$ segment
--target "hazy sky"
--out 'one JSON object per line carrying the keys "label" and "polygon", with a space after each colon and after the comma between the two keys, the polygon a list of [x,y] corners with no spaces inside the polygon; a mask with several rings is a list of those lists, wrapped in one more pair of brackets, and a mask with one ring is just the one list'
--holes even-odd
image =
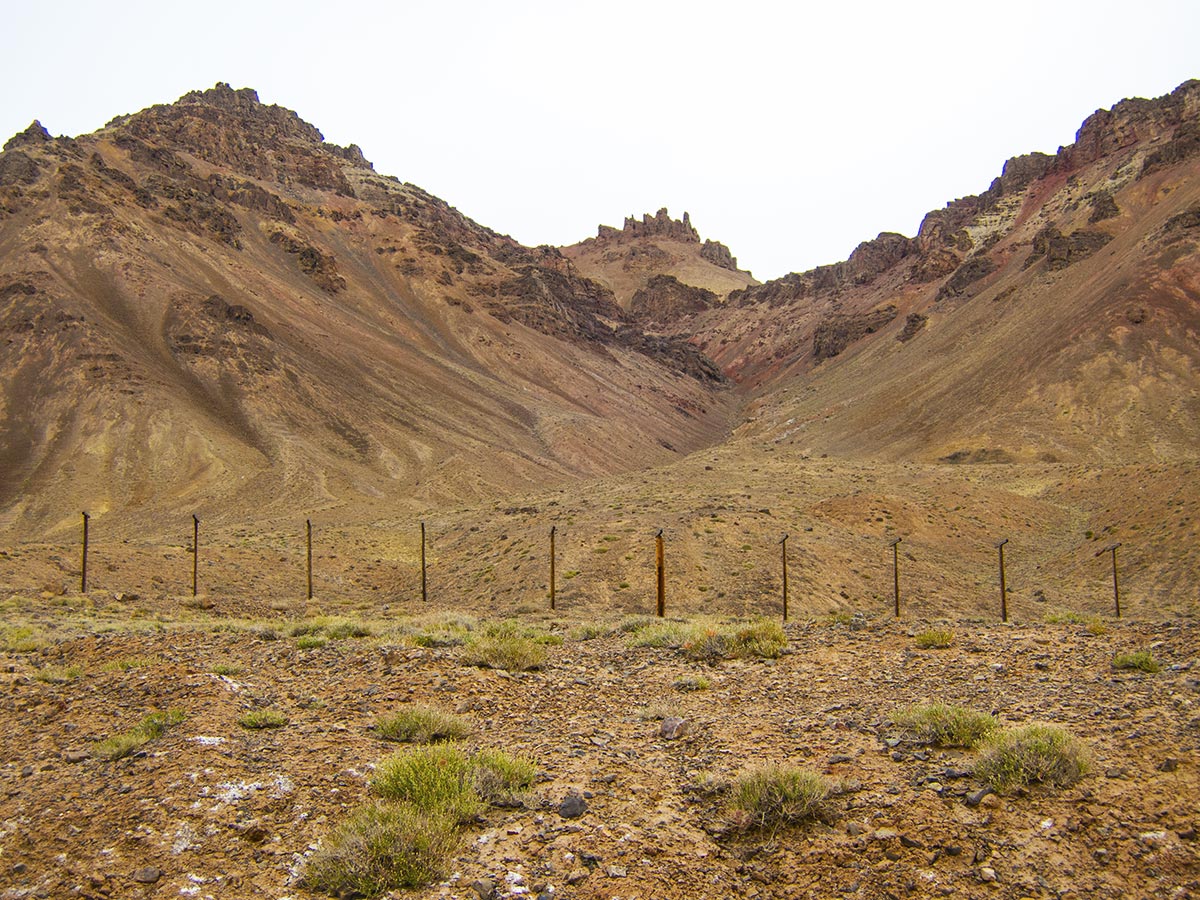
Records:
{"label": "hazy sky", "polygon": [[721,240],[761,279],[842,259],[862,240],[887,230],[913,235],[925,211],[985,189],[1009,156],[1069,144],[1085,116],[1129,96],[1159,96],[1200,73],[1200,4],[1194,0],[1125,2],[773,3],[746,2],[368,2],[87,2],[16,4],[7,10],[5,51],[0,56],[0,142],[38,117],[52,133],[75,135],[95,130],[110,119],[221,81],[258,90],[261,100],[293,108],[334,143],[357,143],[379,171],[422,186],[480,222],[528,244],[567,244],[595,234],[596,225],[667,206],[677,218],[686,209],[703,236]]}

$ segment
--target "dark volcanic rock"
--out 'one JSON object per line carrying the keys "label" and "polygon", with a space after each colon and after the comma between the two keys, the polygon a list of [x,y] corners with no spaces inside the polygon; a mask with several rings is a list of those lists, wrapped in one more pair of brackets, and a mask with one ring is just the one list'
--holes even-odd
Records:
{"label": "dark volcanic rock", "polygon": [[0,186],[10,186],[20,184],[31,184],[39,178],[40,167],[36,161],[20,150],[6,150],[0,157]]}
{"label": "dark volcanic rock", "polygon": [[716,295],[711,291],[685,284],[671,275],[656,275],[642,288],[635,293],[631,301],[630,314],[636,319],[645,323],[666,324],[708,309],[716,302]]}
{"label": "dark volcanic rock", "polygon": [[847,347],[864,336],[875,332],[892,321],[897,316],[897,309],[893,304],[864,314],[838,314],[827,318],[818,324],[813,336],[813,358],[818,361],[836,356]]}
{"label": "dark volcanic rock", "polygon": [[969,288],[977,282],[990,274],[996,269],[996,265],[989,256],[974,256],[961,265],[939,290],[936,299],[940,301],[949,298],[957,298],[967,295]]}
{"label": "dark volcanic rock", "polygon": [[6,142],[3,147],[4,152],[22,146],[36,146],[48,142],[52,139],[48,131],[43,127],[39,121],[35,120],[26,130],[15,135]]}
{"label": "dark volcanic rock", "polygon": [[919,313],[910,313],[906,319],[904,327],[900,334],[896,337],[899,342],[906,342],[916,336],[919,332],[923,330],[927,321],[927,317]]}
{"label": "dark volcanic rock", "polygon": [[660,236],[693,243],[700,243],[699,234],[691,224],[689,214],[685,211],[681,220],[675,220],[670,217],[667,208],[663,207],[653,216],[644,214],[641,221],[632,216],[626,217],[622,229],[618,230],[610,226],[602,225],[598,227],[597,240],[603,240]]}
{"label": "dark volcanic rock", "polygon": [[301,271],[328,293],[336,294],[347,286],[345,280],[338,272],[334,257],[282,231],[275,231],[270,236],[271,242],[279,245],[288,253],[296,256]]}
{"label": "dark volcanic rock", "polygon": [[1088,222],[1092,224],[1120,216],[1120,209],[1113,198],[1111,193],[1107,191],[1100,191],[1091,198],[1091,212]]}
{"label": "dark volcanic rock", "polygon": [[734,271],[738,271],[737,259],[731,255],[731,251],[723,243],[706,239],[700,250],[700,256],[717,266]]}
{"label": "dark volcanic rock", "polygon": [[1051,270],[1060,270],[1090,256],[1109,242],[1113,238],[1104,232],[1076,231],[1069,235],[1063,235],[1054,224],[1046,225],[1035,237],[1032,246],[1032,252],[1025,262],[1026,269],[1044,257],[1047,261],[1047,268]]}

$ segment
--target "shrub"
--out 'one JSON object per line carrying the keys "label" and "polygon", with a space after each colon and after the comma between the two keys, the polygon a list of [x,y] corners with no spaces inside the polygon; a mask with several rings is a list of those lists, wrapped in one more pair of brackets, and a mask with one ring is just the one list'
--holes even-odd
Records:
{"label": "shrub", "polygon": [[622,618],[614,628],[613,632],[617,634],[630,634],[635,633],[659,621],[654,617],[643,615],[633,615]]}
{"label": "shrub", "polygon": [[328,639],[324,636],[318,633],[306,633],[299,637],[296,642],[297,649],[317,649],[327,645]]}
{"label": "shrub", "polygon": [[157,659],[153,658],[139,657],[129,657],[116,659],[104,664],[100,669],[105,672],[127,672],[137,668],[142,668],[150,666],[156,663]]}
{"label": "shrub", "polygon": [[674,707],[663,701],[655,701],[643,707],[638,710],[638,718],[643,721],[650,721],[661,720],[675,715],[675,711]]}
{"label": "shrub", "polygon": [[1032,784],[1044,784],[1062,787],[1071,785],[1081,779],[1089,769],[1089,757],[1083,745],[1065,729],[1047,724],[1033,724],[1020,728],[1006,729],[991,740],[975,769],[975,774],[999,793],[1012,788]]}
{"label": "shrub", "polygon": [[594,624],[583,624],[571,630],[570,634],[571,640],[582,641],[588,641],[600,638],[605,636],[610,632],[605,627]]}
{"label": "shrub", "polygon": [[677,648],[682,647],[688,638],[689,631],[684,624],[659,620],[631,632],[626,644],[631,648],[643,647],[664,648]]}
{"label": "shrub", "polygon": [[351,638],[362,638],[371,636],[373,632],[369,627],[360,621],[349,619],[335,619],[325,624],[324,629],[326,634],[330,639],[337,640]]}
{"label": "shrub", "polygon": [[181,709],[172,708],[164,712],[156,711],[146,716],[130,731],[110,737],[96,744],[92,751],[93,755],[102,759],[115,760],[126,757],[156,738],[161,737],[167,730],[183,721],[185,714]]}
{"label": "shrub", "polygon": [[727,808],[731,824],[740,829],[773,827],[806,821],[815,817],[832,790],[830,783],[821,775],[797,768],[778,766],[768,766],[751,770],[741,775],[732,783]]}
{"label": "shrub", "polygon": [[257,709],[246,712],[238,720],[239,725],[248,729],[262,729],[282,727],[288,725],[289,719],[287,715],[275,709]]}
{"label": "shrub", "polygon": [[781,625],[771,620],[761,619],[748,624],[727,626],[707,625],[696,626],[682,648],[690,659],[703,660],[756,657],[777,658],[788,641]]}
{"label": "shrub", "polygon": [[998,723],[992,715],[953,705],[935,703],[908,707],[897,711],[893,717],[894,722],[906,732],[910,739],[946,747],[975,747],[998,727]]}
{"label": "shrub", "polygon": [[471,760],[473,786],[478,795],[484,802],[501,806],[521,806],[523,795],[533,786],[537,772],[535,764],[527,758],[511,755],[501,750],[480,750]]}
{"label": "shrub", "polygon": [[688,692],[705,691],[711,688],[711,680],[704,675],[692,677],[682,677],[675,680],[672,685],[675,690],[683,692]]}
{"label": "shrub", "polygon": [[1107,626],[1101,616],[1086,615],[1070,611],[1065,612],[1049,613],[1044,616],[1044,621],[1048,624],[1067,624],[1083,626],[1084,631],[1094,636],[1100,636],[1107,633]]}
{"label": "shrub", "polygon": [[449,743],[410,748],[380,762],[370,782],[371,791],[385,800],[403,801],[426,813],[447,815],[455,822],[469,821],[481,811],[482,804],[473,787],[471,760],[463,751]]}
{"label": "shrub", "polygon": [[468,616],[453,614],[442,614],[419,618],[408,626],[412,642],[418,646],[436,648],[462,645],[477,626],[475,619]]}
{"label": "shrub", "polygon": [[242,670],[240,666],[229,664],[217,664],[212,667],[210,671],[214,674],[221,676],[228,677],[236,676],[240,674]]}
{"label": "shrub", "polygon": [[915,641],[917,646],[922,649],[945,649],[952,645],[954,638],[954,633],[951,629],[939,628],[932,628],[915,635]]}
{"label": "shrub", "polygon": [[1118,654],[1114,658],[1112,664],[1113,668],[1124,670],[1129,669],[1139,670],[1151,674],[1161,671],[1161,667],[1149,651],[1136,651]]}
{"label": "shrub", "polygon": [[414,706],[402,710],[391,716],[376,720],[375,731],[380,737],[392,741],[424,744],[445,741],[459,740],[470,734],[471,729],[468,723],[458,716],[425,706]]}
{"label": "shrub", "polygon": [[408,804],[391,804],[374,802],[360,806],[327,837],[305,866],[303,883],[311,889],[341,896],[372,896],[396,889],[418,887],[447,875],[446,862],[458,847],[459,837],[453,821],[448,816],[424,812]]}
{"label": "shrub", "polygon": [[32,628],[25,626],[11,626],[0,630],[0,649],[10,652],[26,653],[40,650],[46,643],[45,639]]}
{"label": "shrub", "polygon": [[467,665],[511,671],[525,671],[539,668],[545,662],[546,654],[545,647],[528,638],[514,635],[490,636],[484,635],[476,638],[465,646],[462,656],[462,662]]}

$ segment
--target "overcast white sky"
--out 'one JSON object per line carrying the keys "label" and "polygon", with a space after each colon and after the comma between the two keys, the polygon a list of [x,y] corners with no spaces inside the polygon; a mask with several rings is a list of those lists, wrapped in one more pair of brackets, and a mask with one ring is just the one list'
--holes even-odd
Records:
{"label": "overcast white sky", "polygon": [[13,5],[5,14],[7,38],[0,60],[0,142],[38,117],[54,135],[90,133],[110,119],[221,81],[258,90],[261,100],[293,108],[334,143],[358,143],[379,171],[418,184],[482,223],[528,244],[568,244],[595,234],[595,227],[667,206],[677,218],[686,209],[703,236],[723,241],[760,280],[845,258],[858,242],[886,230],[913,235],[924,213],[956,197],[984,190],[1009,156],[1070,143],[1085,116],[1129,96],[1159,96],[1200,73],[1200,4],[1194,0],[1121,2],[829,2],[820,4],[743,2],[370,2],[93,2]]}

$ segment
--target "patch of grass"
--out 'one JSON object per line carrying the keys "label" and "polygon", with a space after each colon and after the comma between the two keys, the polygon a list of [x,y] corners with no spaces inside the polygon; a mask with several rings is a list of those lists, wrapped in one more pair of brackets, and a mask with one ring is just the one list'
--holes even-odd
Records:
{"label": "patch of grass", "polygon": [[850,612],[840,611],[824,617],[824,622],[831,626],[840,626],[847,627],[851,625],[853,621],[853,616]]}
{"label": "patch of grass", "polygon": [[238,724],[247,729],[264,729],[284,727],[289,723],[289,717],[284,713],[278,710],[266,708],[247,711],[238,720]]}
{"label": "patch of grass", "polygon": [[147,657],[128,657],[126,658],[120,658],[106,663],[101,667],[101,671],[108,672],[127,672],[135,669],[148,667],[153,665],[159,661],[155,658]]}
{"label": "patch of grass", "polygon": [[832,786],[828,780],[819,774],[798,768],[779,766],[765,766],[748,771],[737,777],[731,785],[726,809],[731,826],[743,830],[754,828],[772,828],[803,822],[816,817],[823,803],[831,794]]}
{"label": "patch of grass", "polygon": [[1032,724],[1027,726],[1003,730],[989,742],[975,769],[976,776],[987,782],[992,789],[1002,793],[1015,787],[1037,784],[1064,787],[1079,781],[1089,770],[1090,760],[1087,750],[1071,733],[1060,727],[1047,724]]}
{"label": "patch of grass", "polygon": [[210,670],[212,674],[228,677],[232,677],[241,674],[242,668],[236,665],[219,663],[212,666]]}
{"label": "patch of grass", "polygon": [[527,625],[513,619],[506,619],[498,621],[486,623],[481,630],[482,635],[489,637],[518,637],[530,640],[538,644],[550,646],[560,646],[563,642],[562,636],[535,625]]}
{"label": "patch of grass", "polygon": [[579,641],[588,641],[600,638],[605,636],[609,633],[609,629],[599,625],[593,624],[583,624],[572,629],[569,635],[572,640]]}
{"label": "patch of grass", "polygon": [[662,701],[655,701],[639,709],[638,714],[638,718],[643,721],[653,721],[662,720],[675,714],[674,708],[669,704]]}
{"label": "patch of grass", "polygon": [[1161,671],[1161,665],[1155,660],[1149,651],[1136,651],[1116,654],[1112,662],[1113,668],[1121,670],[1137,670],[1153,674]]}
{"label": "patch of grass", "polygon": [[418,646],[430,648],[439,648],[463,645],[477,628],[477,621],[472,617],[453,614],[443,614],[423,617],[405,625],[404,630],[410,637],[411,642]]}
{"label": "patch of grass", "polygon": [[945,747],[975,747],[997,729],[998,723],[993,716],[958,706],[941,703],[934,703],[908,707],[897,711],[893,716],[893,721],[906,732],[910,739]]}
{"label": "patch of grass", "polygon": [[1048,624],[1058,625],[1063,624],[1083,626],[1084,630],[1091,635],[1099,636],[1107,633],[1107,626],[1102,617],[1095,615],[1088,615],[1071,611],[1047,613],[1044,617],[1044,621]]}
{"label": "patch of grass", "polygon": [[325,633],[331,640],[354,639],[363,638],[372,636],[373,632],[369,626],[356,619],[334,619],[324,624]]}
{"label": "patch of grass", "polygon": [[644,615],[631,615],[626,617],[619,621],[613,629],[613,633],[618,634],[633,634],[646,628],[658,621],[655,617]]}
{"label": "patch of grass", "polygon": [[0,649],[9,652],[25,653],[36,652],[43,648],[47,642],[42,635],[29,626],[10,626],[0,630]]}
{"label": "patch of grass", "polygon": [[34,677],[38,681],[51,684],[65,684],[76,680],[83,675],[83,667],[76,665],[70,666],[47,666],[35,672]]}
{"label": "patch of grass", "polygon": [[370,781],[371,792],[386,800],[406,802],[425,813],[445,815],[455,822],[471,821],[482,810],[483,804],[474,788],[471,760],[465,752],[452,744],[435,744],[408,749],[393,755],[380,763]]}
{"label": "patch of grass", "polygon": [[470,724],[460,717],[434,708],[423,706],[413,706],[401,710],[394,714],[377,720],[374,729],[380,737],[390,741],[423,744],[464,739],[471,731]]}
{"label": "patch of grass", "polygon": [[626,640],[626,645],[631,648],[646,647],[676,649],[682,647],[689,637],[689,630],[685,623],[660,620],[655,620],[651,623],[630,633],[630,637]]}
{"label": "patch of grass", "polygon": [[773,620],[761,619],[745,624],[697,626],[682,649],[689,658],[697,660],[711,660],[731,658],[777,658],[788,642],[781,625]]}
{"label": "patch of grass", "polygon": [[485,803],[501,806],[523,806],[524,797],[533,786],[537,772],[536,764],[524,757],[514,756],[500,750],[480,750],[471,759],[473,788]]}
{"label": "patch of grass", "polygon": [[547,655],[544,645],[537,643],[532,639],[517,635],[482,635],[473,639],[464,647],[461,660],[466,665],[513,671],[525,671],[540,668],[545,661]]}
{"label": "patch of grass", "polygon": [[167,730],[183,721],[185,714],[181,709],[173,708],[164,712],[158,711],[151,713],[142,719],[133,729],[98,742],[92,749],[93,755],[99,758],[114,761],[130,755],[151,741],[165,734]]}
{"label": "patch of grass", "polygon": [[672,685],[675,690],[683,692],[689,692],[706,691],[711,688],[711,683],[710,679],[703,675],[692,677],[682,677],[675,680]]}
{"label": "patch of grass", "polygon": [[446,864],[458,847],[460,840],[454,821],[445,815],[425,813],[411,805],[373,802],[358,807],[326,837],[305,866],[302,883],[308,888],[338,896],[373,896],[397,889],[418,887],[445,877],[448,871]]}
{"label": "patch of grass", "polygon": [[922,649],[945,649],[952,645],[954,638],[954,631],[944,628],[931,628],[915,635],[915,644]]}
{"label": "patch of grass", "polygon": [[328,644],[328,640],[324,635],[317,633],[306,633],[297,638],[296,645],[297,649],[315,649],[323,647]]}

